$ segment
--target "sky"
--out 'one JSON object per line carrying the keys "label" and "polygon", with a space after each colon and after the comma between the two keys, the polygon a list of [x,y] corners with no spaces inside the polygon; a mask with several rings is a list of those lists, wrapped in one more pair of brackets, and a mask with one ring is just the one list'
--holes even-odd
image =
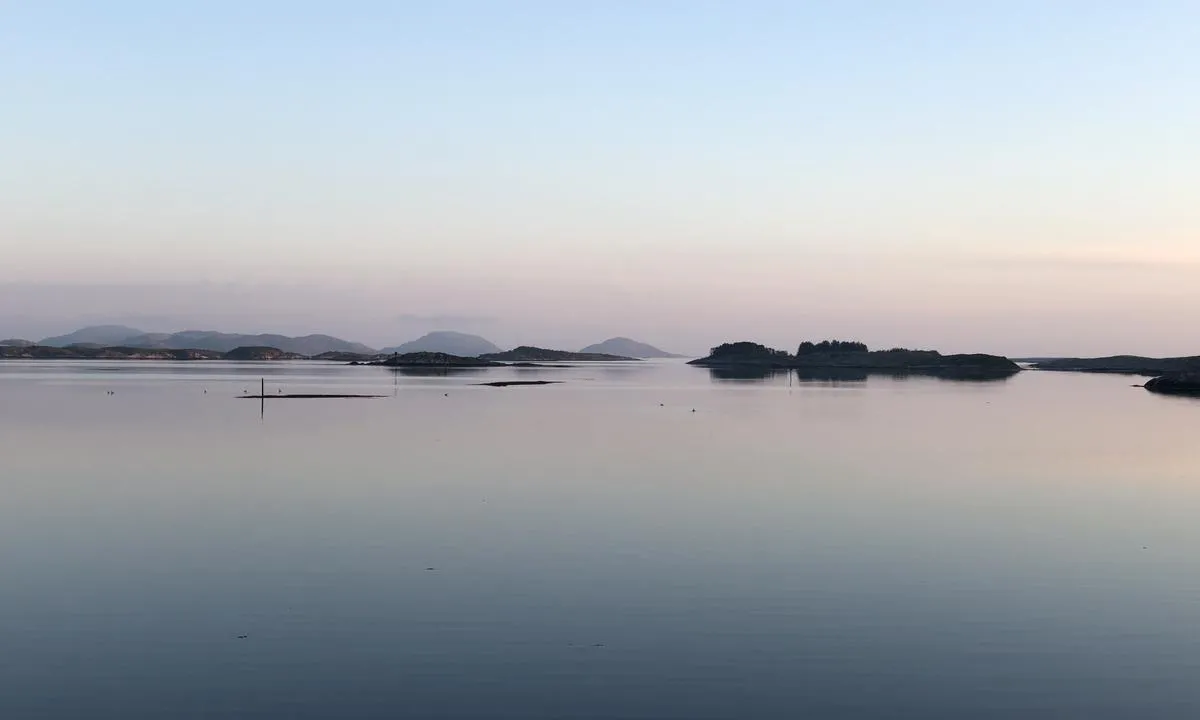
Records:
{"label": "sky", "polygon": [[790,1],[636,0],[374,2],[0,0],[0,335],[37,338],[89,323],[122,322],[150,331],[324,332],[382,347],[437,328],[478,332],[501,345],[534,344],[570,348],[622,334],[685,353],[740,339],[789,348],[805,338],[854,337],[875,345],[1008,354],[1200,354],[1200,259],[1200,4],[1193,2],[866,0]]}

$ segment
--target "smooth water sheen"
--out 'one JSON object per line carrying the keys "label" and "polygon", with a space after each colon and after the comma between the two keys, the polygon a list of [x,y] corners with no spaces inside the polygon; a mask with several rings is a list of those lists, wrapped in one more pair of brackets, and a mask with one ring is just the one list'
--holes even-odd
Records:
{"label": "smooth water sheen", "polygon": [[[312,363],[3,362],[0,378],[0,718],[104,719],[221,718],[1200,718],[1200,402],[1153,396],[1124,377],[1026,372],[1006,381],[985,383],[875,377],[865,382],[726,381],[677,362],[409,376],[378,368]],[[378,393],[382,399],[236,400],[262,378],[268,391]],[[560,385],[494,388],[472,383],[510,379],[563,379]]]}

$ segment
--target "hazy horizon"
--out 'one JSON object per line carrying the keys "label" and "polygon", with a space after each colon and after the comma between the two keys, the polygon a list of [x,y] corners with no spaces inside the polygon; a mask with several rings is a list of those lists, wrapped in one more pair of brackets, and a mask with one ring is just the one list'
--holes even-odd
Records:
{"label": "hazy horizon", "polygon": [[530,344],[575,348],[620,334],[680,353],[699,353],[721,341],[750,340],[788,349],[802,339],[857,338],[870,344],[1010,355],[1200,355],[1200,343],[1180,330],[1200,322],[1200,207],[1190,195],[1200,183],[1200,98],[1192,88],[1200,72],[1200,7],[1180,2],[815,3],[375,3],[317,7],[278,2],[155,3],[133,0],[96,5],[82,2],[11,3],[0,9],[0,90],[7,99],[0,144],[0,336],[35,340],[93,324],[122,323],[150,331],[324,333],[382,348],[440,328],[480,334],[503,346]]}

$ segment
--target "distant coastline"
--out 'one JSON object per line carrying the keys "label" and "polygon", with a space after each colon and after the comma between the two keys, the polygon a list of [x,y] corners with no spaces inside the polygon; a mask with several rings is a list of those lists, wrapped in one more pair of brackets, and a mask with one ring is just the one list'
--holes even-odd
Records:
{"label": "distant coastline", "polygon": [[252,346],[235,348],[227,352],[198,349],[160,349],[125,347],[91,347],[87,346],[55,347],[36,345],[21,346],[0,346],[0,359],[69,360],[174,361],[257,361],[306,360],[312,358],[299,354],[285,351],[272,347]]}
{"label": "distant coastline", "polygon": [[1091,358],[1061,358],[1042,360],[1031,363],[1031,369],[1048,371],[1101,373],[1155,376],[1171,373],[1200,372],[1200,356],[1192,356],[1161,358],[1127,355]]}
{"label": "distant coastline", "polygon": [[256,346],[238,347],[227,352],[199,349],[156,349],[118,346],[108,347],[77,346],[63,347],[12,344],[0,346],[0,359],[52,360],[155,361],[195,362],[200,361],[249,361],[253,362],[299,360],[397,368],[466,369],[498,367],[551,368],[569,367],[563,361],[596,362],[637,362],[635,358],[524,347],[486,357],[468,357],[439,352],[394,353],[390,355],[341,352],[327,352],[312,356],[286,351],[274,347]]}
{"label": "distant coastline", "polygon": [[[386,352],[323,334],[294,337],[267,334],[243,335],[204,331],[153,334],[122,326],[93,326],[38,342],[14,338],[0,340],[0,360],[153,361],[188,362],[215,361],[265,362],[296,360],[387,367],[409,374],[438,374],[500,367],[565,368],[570,363],[633,363],[648,358],[680,357],[647,344],[618,336],[576,352],[524,345],[510,350],[474,353],[497,348],[483,337],[447,331],[434,332]],[[1019,360],[984,353],[943,354],[938,351],[901,348],[874,350],[858,341],[826,340],[801,342],[793,353],[748,341],[725,343],[712,348],[707,356],[690,361],[689,365],[708,368],[719,380],[754,379],[785,370],[805,380],[858,381],[874,374],[935,376],[946,379],[977,380],[1005,379],[1025,369],[1043,371],[1138,375],[1152,378],[1140,387],[1158,394],[1200,396],[1200,356],[1156,357],[1121,355],[1087,358],[1038,357]],[[192,340],[200,346],[179,346]],[[396,353],[404,348],[423,348]],[[460,352],[446,352],[447,346]]]}

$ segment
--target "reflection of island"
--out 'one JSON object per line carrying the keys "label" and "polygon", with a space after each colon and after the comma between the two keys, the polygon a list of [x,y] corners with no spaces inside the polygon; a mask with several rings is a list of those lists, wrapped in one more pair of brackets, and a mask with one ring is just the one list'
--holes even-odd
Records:
{"label": "reflection of island", "polygon": [[1009,380],[1015,373],[992,374],[988,373],[964,373],[960,371],[946,371],[934,369],[895,370],[842,367],[818,368],[799,367],[795,368],[763,368],[720,366],[706,367],[713,380],[721,382],[760,382],[777,378],[801,383],[822,384],[863,383],[873,376],[901,380],[911,377],[923,377],[952,382],[1003,382]]}
{"label": "reflection of island", "polygon": [[444,366],[393,366],[388,368],[394,374],[407,377],[430,377],[476,373],[485,371],[489,368],[485,366],[458,366],[446,365]]}
{"label": "reflection of island", "polygon": [[759,369],[748,367],[709,367],[709,372],[714,379],[729,380],[760,380],[776,377],[803,382],[865,382],[870,375],[865,371],[855,368],[785,368]]}
{"label": "reflection of island", "polygon": [[1020,371],[1020,367],[1005,357],[982,354],[966,354],[946,355],[930,350],[912,350],[900,348],[872,352],[862,342],[824,341],[820,343],[803,342],[794,354],[749,342],[727,343],[712,349],[709,356],[688,363],[709,368],[717,379],[753,379],[756,372],[765,377],[774,371],[795,372],[798,379],[820,381],[862,381],[870,374],[883,374],[895,376],[918,375],[953,380],[988,380],[1005,379]]}

